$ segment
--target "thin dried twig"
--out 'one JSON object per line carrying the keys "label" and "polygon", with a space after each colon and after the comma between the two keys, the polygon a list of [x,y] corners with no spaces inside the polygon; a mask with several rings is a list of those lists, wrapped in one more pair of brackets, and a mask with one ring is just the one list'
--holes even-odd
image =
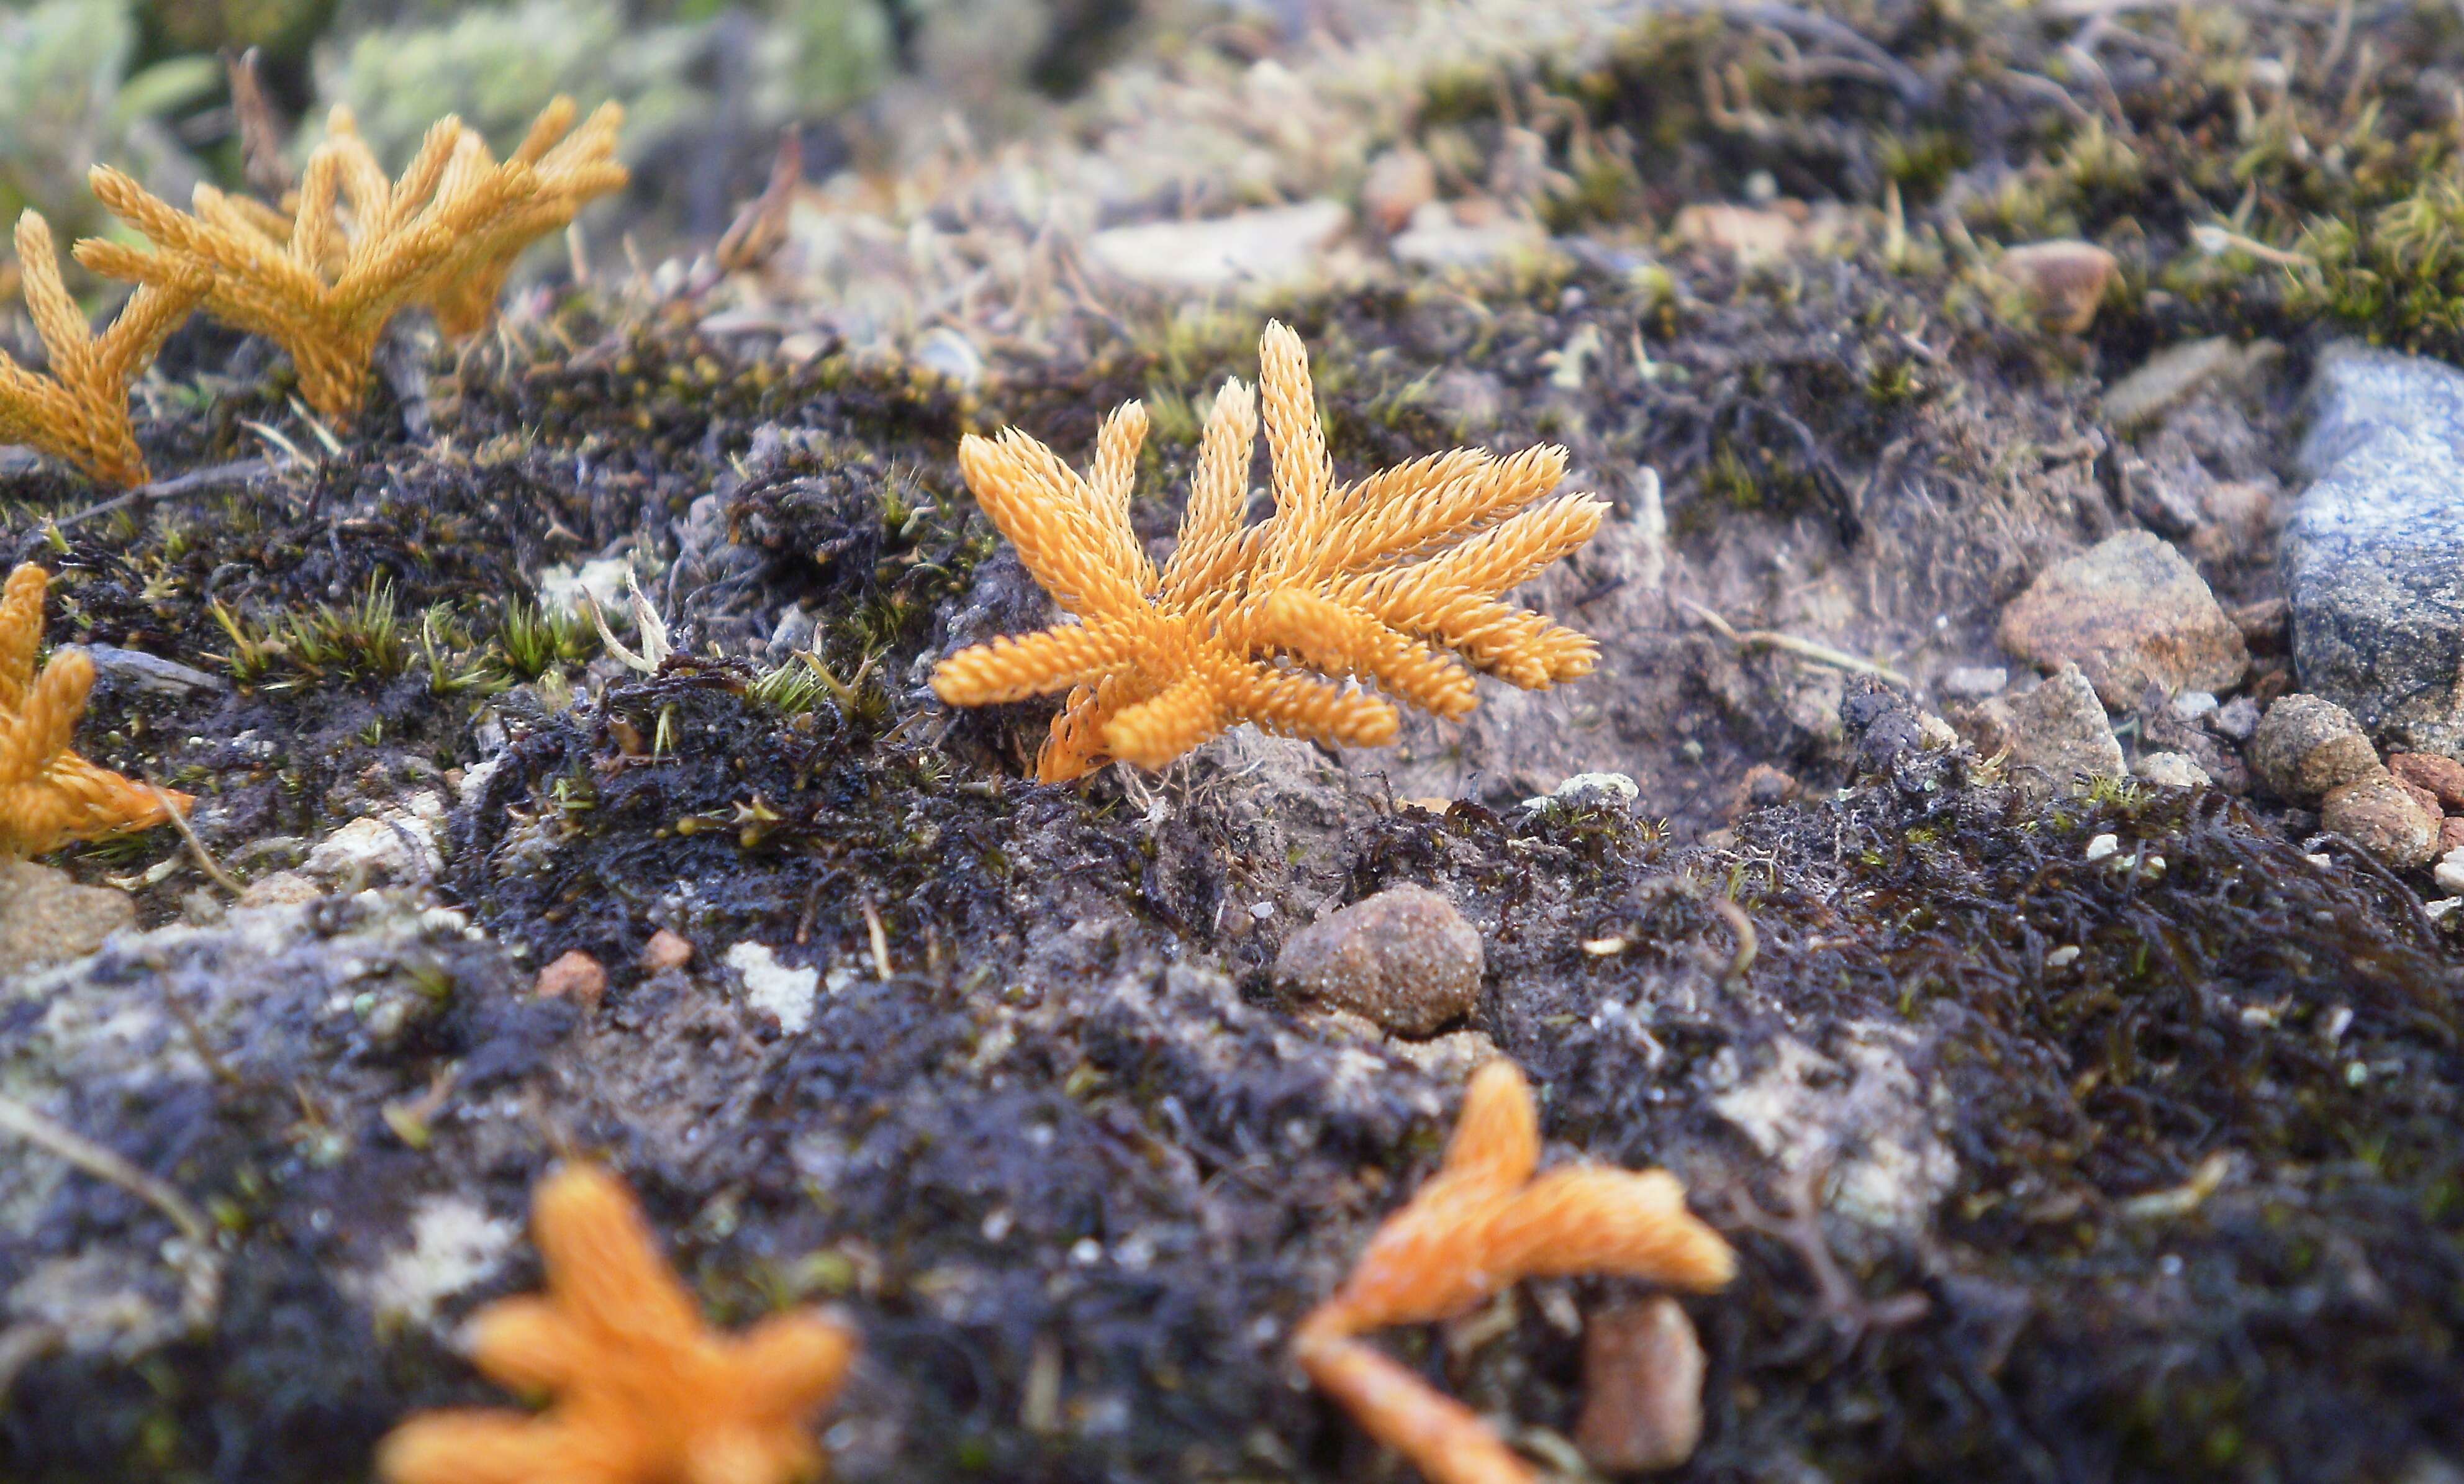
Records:
{"label": "thin dried twig", "polygon": [[173,797],[148,779],[140,779],[141,784],[154,795],[165,810],[170,822],[182,838],[200,870],[219,886],[236,896],[244,893],[245,887],[220,866],[203,844],[180,808],[175,805]]}
{"label": "thin dried twig", "polygon": [[65,1127],[13,1098],[0,1093],[0,1132],[11,1133],[93,1176],[122,1189],[152,1206],[174,1224],[183,1240],[170,1258],[183,1272],[186,1287],[183,1316],[192,1332],[209,1325],[220,1299],[221,1271],[214,1248],[212,1227],[203,1213],[176,1189],[111,1150]]}
{"label": "thin dried twig", "polygon": [[273,466],[268,459],[254,458],[206,467],[167,479],[158,480],[50,522],[55,529],[65,531],[90,519],[139,504],[244,483],[272,470]]}
{"label": "thin dried twig", "polygon": [[782,133],[764,191],[738,213],[714,251],[717,268],[728,273],[756,272],[766,264],[787,241],[790,212],[803,174],[803,162],[801,131],[791,126]]}
{"label": "thin dried twig", "polygon": [[1675,600],[1728,642],[1747,648],[1775,648],[1819,664],[1859,673],[1869,674],[1896,687],[1912,687],[1912,681],[1893,668],[1816,642],[1771,630],[1738,630],[1712,609],[1681,597]]}

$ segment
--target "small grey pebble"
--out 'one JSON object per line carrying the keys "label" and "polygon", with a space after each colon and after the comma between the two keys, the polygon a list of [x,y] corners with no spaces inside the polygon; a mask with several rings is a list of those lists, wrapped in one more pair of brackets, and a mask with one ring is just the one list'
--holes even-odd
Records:
{"label": "small grey pebble", "polygon": [[2173,716],[2185,722],[2194,722],[2220,709],[2218,698],[2211,692],[2192,690],[2182,692],[2173,698],[2170,708]]}
{"label": "small grey pebble", "polygon": [[2206,717],[2206,724],[2214,733],[2235,742],[2247,742],[2255,731],[2262,716],[2261,709],[2254,699],[2244,696],[2224,704]]}
{"label": "small grey pebble", "polygon": [[1956,666],[1944,675],[1939,684],[1940,694],[1947,700],[1973,701],[1998,694],[2007,687],[2009,671],[2005,666]]}

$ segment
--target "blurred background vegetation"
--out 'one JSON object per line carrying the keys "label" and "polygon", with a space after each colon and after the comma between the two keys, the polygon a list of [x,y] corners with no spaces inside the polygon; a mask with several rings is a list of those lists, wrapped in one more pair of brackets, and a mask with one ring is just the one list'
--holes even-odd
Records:
{"label": "blurred background vegetation", "polygon": [[759,188],[782,129],[801,132],[808,174],[819,176],[882,148],[881,96],[901,85],[933,107],[993,125],[1082,86],[1137,18],[1139,0],[533,0],[483,7],[407,0],[43,0],[0,7],[0,221],[35,206],[67,236],[106,229],[82,183],[89,164],[114,163],[179,200],[196,181],[242,182],[239,138],[225,62],[253,49],[265,95],[301,156],[333,103],[348,103],[384,160],[398,164],[433,119],[457,113],[504,148],[552,96],[570,92],[586,107],[613,97],[629,109],[625,152],[638,178],[626,224],[654,240],[719,231],[735,205]]}

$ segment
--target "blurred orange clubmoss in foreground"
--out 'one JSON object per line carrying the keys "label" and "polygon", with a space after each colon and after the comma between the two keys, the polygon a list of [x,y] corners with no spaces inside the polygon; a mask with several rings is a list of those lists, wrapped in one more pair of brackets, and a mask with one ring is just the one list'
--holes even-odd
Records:
{"label": "blurred orange clubmoss in foreground", "polygon": [[825,1463],[810,1425],[837,1395],[859,1345],[848,1327],[813,1310],[775,1316],[737,1337],[709,1330],[693,1298],[664,1261],[629,1190],[610,1173],[576,1164],[543,1181],[534,1197],[533,1232],[546,1267],[547,1293],[488,1304],[472,1320],[472,1356],[478,1368],[512,1390],[552,1399],[539,1415],[484,1409],[432,1411],[412,1416],[380,1444],[377,1472],[387,1484],[784,1484],[821,1476]]}

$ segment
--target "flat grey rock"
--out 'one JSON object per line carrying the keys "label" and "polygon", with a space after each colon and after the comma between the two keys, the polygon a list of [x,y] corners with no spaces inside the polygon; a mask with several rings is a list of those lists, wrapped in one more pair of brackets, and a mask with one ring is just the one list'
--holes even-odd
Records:
{"label": "flat grey rock", "polygon": [[2347,709],[2384,746],[2464,757],[2464,373],[2438,361],[2341,345],[2324,357],[2313,383],[2311,422],[2299,456],[2311,479],[2283,533],[2280,558],[2291,606],[2293,655],[2303,688]]}

